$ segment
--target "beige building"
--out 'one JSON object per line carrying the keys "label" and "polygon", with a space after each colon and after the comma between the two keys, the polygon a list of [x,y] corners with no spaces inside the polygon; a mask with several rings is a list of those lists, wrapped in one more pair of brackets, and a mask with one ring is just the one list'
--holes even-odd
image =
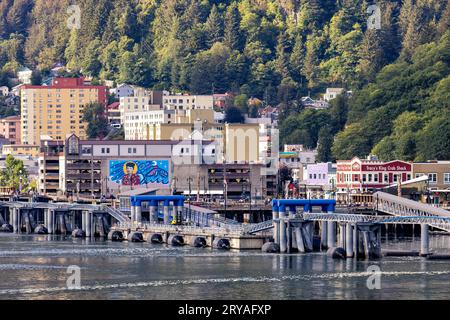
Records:
{"label": "beige building", "polygon": [[12,156],[21,155],[26,156],[37,157],[39,154],[40,147],[37,145],[3,145],[2,150],[2,154],[6,155],[9,154],[14,155]]}
{"label": "beige building", "polygon": [[166,91],[163,94],[163,104],[164,108],[171,107],[178,110],[197,109],[213,109],[214,105],[214,99],[213,95],[198,95],[176,94],[172,94]]}
{"label": "beige building", "polygon": [[21,144],[21,117],[19,116],[12,116],[1,119],[0,120],[0,136],[10,141],[11,144],[17,144],[17,145]]}
{"label": "beige building", "polygon": [[216,142],[217,148],[216,158],[220,164],[225,156],[226,163],[260,163],[260,157],[259,149],[260,143],[260,135],[259,131],[260,127],[258,124],[222,124],[197,121],[193,123],[169,124],[162,124],[148,125],[147,139],[150,140],[211,140]]}
{"label": "beige building", "polygon": [[74,133],[82,138],[86,137],[85,131],[87,124],[82,121],[84,107],[88,104],[94,102],[99,102],[106,105],[106,97],[107,89],[103,86],[94,86],[84,85],[84,78],[55,78],[51,86],[38,86],[26,85],[21,88],[21,113],[22,135],[22,143],[28,145],[40,145],[41,136],[45,135],[57,140],[63,140],[69,134]]}
{"label": "beige building", "polygon": [[429,179],[428,181],[428,185],[431,190],[446,190],[450,193],[450,161],[432,161],[424,163],[413,163],[413,178],[417,178],[423,175],[428,175]]}

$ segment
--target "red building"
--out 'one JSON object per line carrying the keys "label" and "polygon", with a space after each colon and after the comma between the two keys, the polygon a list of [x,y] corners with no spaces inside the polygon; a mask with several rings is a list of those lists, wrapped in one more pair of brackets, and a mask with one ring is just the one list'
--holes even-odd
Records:
{"label": "red building", "polygon": [[338,191],[371,191],[394,184],[412,179],[412,163],[396,160],[388,162],[384,162],[377,160],[360,159],[356,157],[351,160],[341,161],[337,161],[337,185]]}

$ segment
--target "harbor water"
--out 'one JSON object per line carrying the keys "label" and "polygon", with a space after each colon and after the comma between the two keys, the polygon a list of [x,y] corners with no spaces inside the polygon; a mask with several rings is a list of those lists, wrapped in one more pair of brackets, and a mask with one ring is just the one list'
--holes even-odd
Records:
{"label": "harbor water", "polygon": [[[311,299],[448,299],[450,295],[450,261],[427,260],[419,257],[385,257],[377,261],[333,260],[324,253],[278,255],[262,253],[258,251],[221,251],[209,248],[175,247],[145,243],[112,242],[103,240],[73,239],[69,236],[0,234],[0,299],[79,299],[83,300],[102,299],[254,299],[258,300]],[[384,239],[383,249],[420,250],[420,238]],[[450,248],[450,235],[431,235],[430,246],[434,252],[449,254],[444,248]],[[80,289],[67,288],[67,280],[71,275],[66,268],[70,266],[80,266]],[[379,268],[379,288],[368,288],[369,277],[375,275],[367,269],[374,266]]]}

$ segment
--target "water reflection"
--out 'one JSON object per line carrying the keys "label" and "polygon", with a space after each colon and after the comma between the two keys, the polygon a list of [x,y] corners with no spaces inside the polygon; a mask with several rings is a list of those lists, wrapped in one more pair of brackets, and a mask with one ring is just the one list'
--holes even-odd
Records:
{"label": "water reflection", "polygon": [[[333,260],[324,253],[279,255],[263,254],[258,251],[235,251],[231,252],[187,247],[178,248],[141,243],[114,243],[102,240],[73,239],[69,237],[55,236],[0,235],[0,298],[43,299],[242,299],[430,299],[444,299],[450,297],[450,264],[446,261],[432,261],[417,257],[385,258],[379,261]],[[416,250],[420,249],[420,237],[403,237],[401,242],[393,236],[383,240],[383,249]],[[81,269],[83,291],[69,291],[65,289],[67,277],[66,268],[70,265],[79,265]],[[382,273],[382,290],[368,290],[366,283],[368,277],[367,268],[371,265],[378,265]],[[430,245],[433,251],[446,252],[450,246],[450,236],[432,235]]]}

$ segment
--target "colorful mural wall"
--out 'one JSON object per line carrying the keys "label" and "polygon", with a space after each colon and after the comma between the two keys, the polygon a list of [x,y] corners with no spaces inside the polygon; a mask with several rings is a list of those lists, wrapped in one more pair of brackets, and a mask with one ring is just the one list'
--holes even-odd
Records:
{"label": "colorful mural wall", "polygon": [[169,176],[169,160],[146,160],[142,161],[128,160],[110,160],[109,165],[109,169],[110,181],[123,186],[138,186],[151,184],[162,185],[169,185],[170,181]]}

